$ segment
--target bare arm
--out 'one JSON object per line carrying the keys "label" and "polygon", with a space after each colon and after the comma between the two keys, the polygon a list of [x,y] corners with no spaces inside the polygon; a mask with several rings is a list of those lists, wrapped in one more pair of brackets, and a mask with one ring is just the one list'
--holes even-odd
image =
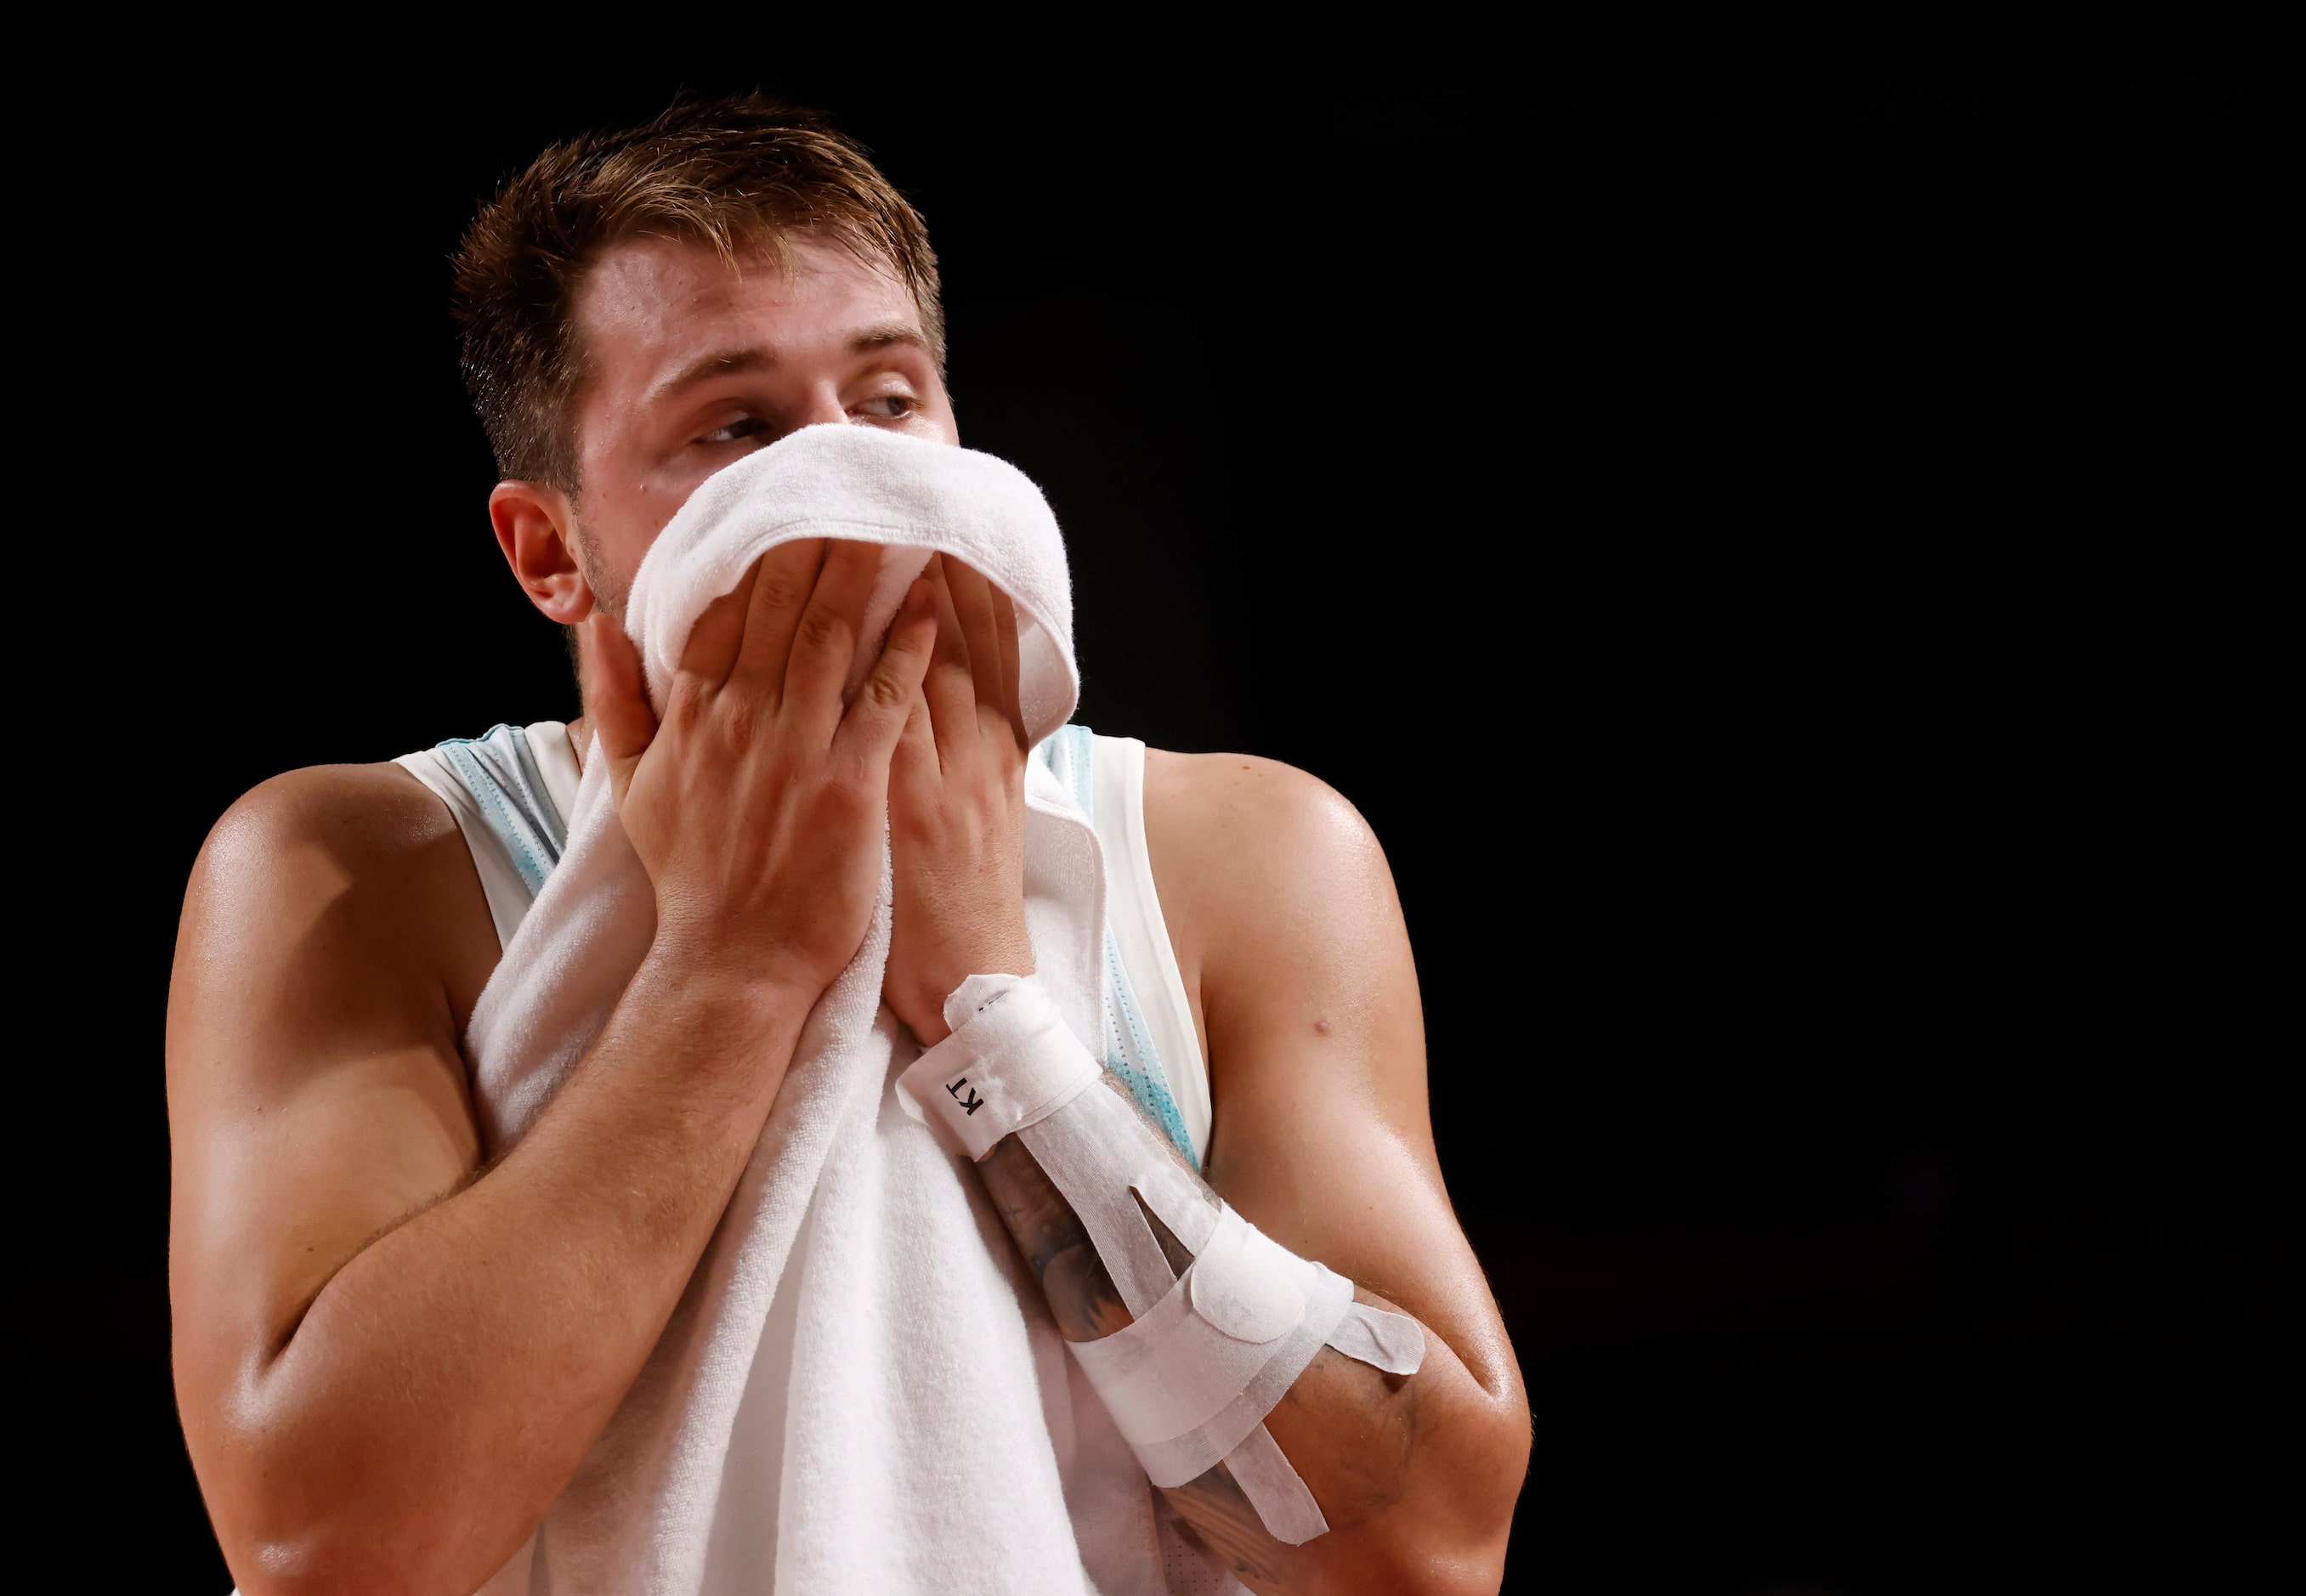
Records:
{"label": "bare arm", "polygon": [[[1265,1422],[1324,1510],[1331,1531],[1299,1547],[1274,1540],[1223,1464],[1165,1495],[1214,1553],[1260,1592],[1492,1592],[1500,1584],[1504,1542],[1528,1452],[1528,1419],[1516,1366],[1485,1285],[1448,1207],[1423,1127],[1422,1078],[1410,1123],[1385,1122],[1387,1060],[1356,1053],[1405,996],[1415,1025],[1414,988],[1393,994],[1383,958],[1388,938],[1371,938],[1380,960],[1362,965],[1336,945],[1337,920],[1361,904],[1390,906],[1389,882],[1356,878],[1370,863],[1295,830],[1301,826],[1361,828],[1339,800],[1297,773],[1269,766],[1252,774],[1280,791],[1188,795],[1225,811],[1227,849],[1282,850],[1283,874],[1317,876],[1326,918],[1321,931],[1285,924],[1295,903],[1290,883],[1267,875],[1247,932],[1263,926],[1252,944],[1294,964],[1294,979],[1264,967],[1243,996],[1251,1004],[1351,994],[1361,1001],[1303,1020],[1312,1037],[1342,1040],[1344,1055],[1320,1071],[1278,1038],[1227,1080],[1225,1053],[1211,1062],[1220,1088],[1211,1185],[1277,1240],[1360,1280],[1384,1279],[1386,1294],[1357,1285],[1357,1300],[1412,1313],[1428,1327],[1425,1361],[1414,1376],[1399,1378],[1325,1347]],[[978,1167],[1013,1237],[1040,1279],[1061,1332],[1072,1341],[1096,1340],[1128,1326],[1132,1317],[1079,1220],[1019,1139],[1009,1137]],[[1328,1123],[1310,1099],[1346,1096],[1354,1106]],[[1180,1274],[1191,1256],[1148,1215]],[[1223,762],[1198,761],[1187,779],[1225,778]],[[1293,1088],[1260,1072],[1302,1071]]]}
{"label": "bare arm", "polygon": [[1285,1573],[1273,1590],[1495,1590],[1502,1579],[1504,1550],[1530,1447],[1530,1420],[1519,1370],[1491,1293],[1450,1207],[1431,1132],[1421,1001],[1406,930],[1384,853],[1357,811],[1321,782],[1280,764],[1231,755],[1187,756],[1150,752],[1145,807],[1156,883],[1204,1036],[1216,1114],[1203,1173],[1212,1187],[1275,1239],[1355,1280],[1359,1296],[1410,1312],[1428,1329],[1426,1363],[1405,1384],[1327,1349],[1267,1422],[1337,1527],[1300,1548],[1274,1548]]}
{"label": "bare arm", "polygon": [[259,793],[226,821],[195,875],[174,989],[171,1067],[177,1191],[172,1267],[181,1405],[219,1536],[243,1589],[474,1589],[521,1544],[608,1419],[661,1331],[765,1115],[807,1001],[681,981],[661,958],[642,971],[600,1044],[523,1142],[479,1180],[480,1145],[444,1001],[420,1021],[423,941],[393,935],[393,889],[331,868],[371,863],[326,846],[326,820],[299,811],[350,783],[324,778]]}
{"label": "bare arm", "polygon": [[[1404,1379],[1324,1348],[1266,1423],[1321,1506],[1331,1531],[1297,1548],[1272,1539],[1222,1465],[1166,1495],[1187,1522],[1248,1583],[1262,1592],[1495,1591],[1530,1442],[1526,1399],[1492,1297],[1450,1208],[1431,1142],[1416,976],[1390,875],[1374,838],[1352,807],[1312,778],[1264,760],[1149,755],[1145,804],[1157,883],[1209,1056],[1217,1114],[1205,1171],[1209,1186],[1275,1240],[1355,1280],[1360,1300],[1412,1314],[1428,1329],[1424,1364]],[[1012,843],[1021,828],[1022,741],[1013,708],[1013,637],[1001,627],[1002,602],[970,574],[950,565],[936,656],[896,761],[892,789],[899,892],[888,1001],[927,1043],[944,1036],[940,1002],[966,974],[1031,969]],[[978,1166],[1068,1339],[1094,1340],[1125,1327],[1131,1317],[1076,1216],[1014,1137]]]}
{"label": "bare arm", "polygon": [[392,768],[304,772],[260,789],[219,824],[194,871],[171,994],[168,1080],[175,1162],[171,1268],[179,1395],[192,1452],[228,1560],[244,1590],[471,1592],[523,1543],[622,1398],[669,1317],[774,1101],[801,1020],[860,939],[878,880],[884,772],[934,624],[918,606],[893,633],[878,673],[845,718],[839,699],[874,559],[789,544],[795,550],[700,621],[662,732],[639,694],[636,662],[592,627],[589,704],[625,820],[658,891],[659,937],[602,1037],[518,1146],[485,1165],[457,1040],[494,950],[477,883],[437,802]]}

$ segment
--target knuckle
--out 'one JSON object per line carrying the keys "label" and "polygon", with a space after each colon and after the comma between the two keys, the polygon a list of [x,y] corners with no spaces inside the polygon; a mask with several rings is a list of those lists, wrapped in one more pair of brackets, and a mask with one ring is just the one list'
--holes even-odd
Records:
{"label": "knuckle", "polygon": [[731,751],[740,756],[750,751],[756,741],[759,729],[753,716],[740,706],[728,705],[721,717],[722,738]]}
{"label": "knuckle", "polygon": [[867,679],[858,695],[871,709],[893,712],[907,707],[910,695],[904,683],[884,671],[875,671]]}
{"label": "knuckle", "polygon": [[822,789],[821,801],[831,813],[843,822],[852,822],[865,815],[871,809],[872,798],[862,772],[844,769],[833,774]]}
{"label": "knuckle", "polygon": [[796,608],[806,601],[808,591],[793,571],[764,568],[756,577],[756,602],[770,608],[781,610]]}
{"label": "knuckle", "polygon": [[799,623],[797,635],[801,643],[812,650],[832,651],[844,636],[845,628],[838,618],[827,610],[820,608],[805,612]]}

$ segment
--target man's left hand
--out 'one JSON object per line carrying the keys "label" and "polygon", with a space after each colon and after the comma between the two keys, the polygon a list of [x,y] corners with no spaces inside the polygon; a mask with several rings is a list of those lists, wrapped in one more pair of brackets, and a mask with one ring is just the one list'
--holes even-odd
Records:
{"label": "man's left hand", "polygon": [[1019,703],[1018,628],[1012,602],[981,574],[939,555],[926,572],[938,595],[938,632],[935,653],[893,758],[888,793],[895,886],[892,943],[884,977],[884,999],[927,1047],[949,1035],[943,1015],[944,1000],[971,974],[1030,975],[1035,968],[1023,906],[1024,769],[1028,748]]}

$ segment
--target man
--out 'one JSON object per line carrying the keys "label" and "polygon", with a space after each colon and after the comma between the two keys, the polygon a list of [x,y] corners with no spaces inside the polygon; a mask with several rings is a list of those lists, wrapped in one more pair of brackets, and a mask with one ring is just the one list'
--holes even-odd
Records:
{"label": "man", "polygon": [[[875,564],[869,545],[816,542],[776,549],[698,625],[660,725],[619,617],[648,545],[705,476],[804,425],[844,422],[955,444],[934,260],[919,219],[854,147],[816,119],[749,98],[678,107],[648,126],[551,149],[482,213],[457,260],[468,375],[503,474],[490,508],[506,560],[538,610],[578,636],[585,708],[567,752],[609,764],[619,813],[655,889],[657,935],[605,1032],[517,1146],[485,1145],[460,1038],[501,949],[502,904],[443,796],[400,764],[301,770],[260,786],[218,823],[192,874],[172,987],[167,1078],[175,1159],[171,1266],[178,1390],[189,1445],[226,1555],[244,1591],[474,1591],[507,1565],[584,1463],[659,1338],[771,1114],[805,1017],[859,945],[892,840],[896,914],[884,1000],[925,1046],[946,1035],[943,1002],[970,974],[1033,969],[1022,909],[1023,734],[994,684],[1016,667],[997,593],[958,564],[919,582],[852,702],[839,697]],[[1415,973],[1384,857],[1357,814],[1314,779],[1268,761],[1148,752],[1142,773],[1144,849],[1211,1102],[1201,1175],[1260,1229],[1425,1327],[1423,1363],[1405,1379],[1324,1352],[1266,1421],[1330,1526],[1296,1547],[1268,1535],[1220,1467],[1166,1495],[1203,1545],[1257,1591],[1495,1590],[1528,1444],[1527,1406],[1494,1303],[1449,1208],[1431,1142]],[[1012,1141],[981,1166],[1068,1336],[1081,1341],[1128,1320],[1103,1269],[1069,1258],[1064,1206]]]}

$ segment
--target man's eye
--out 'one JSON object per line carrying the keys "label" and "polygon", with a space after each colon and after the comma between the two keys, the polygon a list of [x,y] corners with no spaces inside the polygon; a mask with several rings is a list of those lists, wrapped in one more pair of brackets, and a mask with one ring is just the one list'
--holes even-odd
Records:
{"label": "man's eye", "polygon": [[857,407],[859,413],[879,419],[903,419],[919,409],[920,402],[910,395],[891,394],[866,400]]}
{"label": "man's eye", "polygon": [[713,444],[736,441],[756,434],[763,430],[764,422],[758,417],[745,417],[706,433],[697,440],[702,443]]}

